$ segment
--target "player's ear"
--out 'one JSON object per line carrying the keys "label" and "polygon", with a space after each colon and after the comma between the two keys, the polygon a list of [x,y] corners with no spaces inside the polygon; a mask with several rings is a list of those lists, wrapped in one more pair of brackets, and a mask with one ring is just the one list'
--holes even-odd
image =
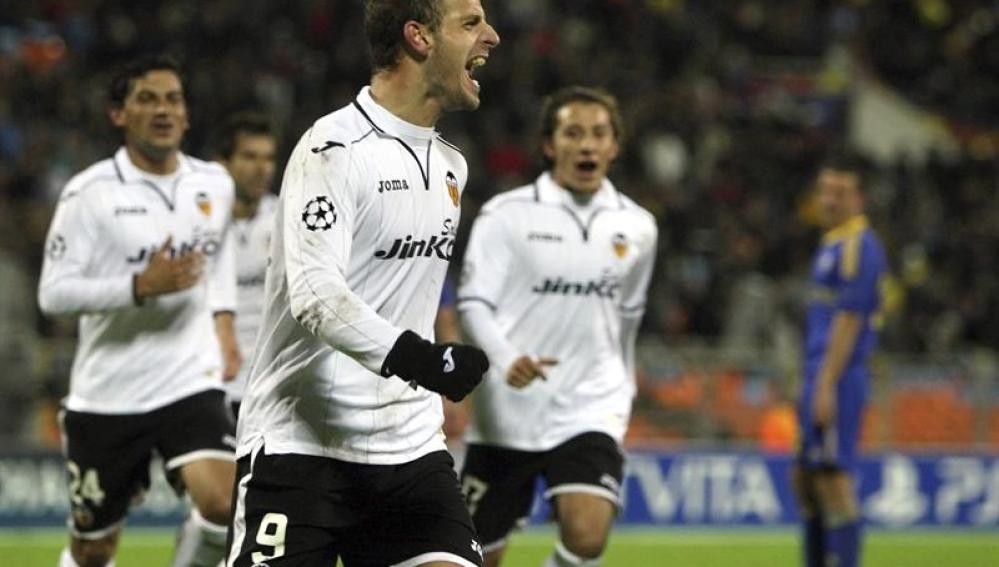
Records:
{"label": "player's ear", "polygon": [[547,138],[542,141],[542,150],[545,157],[549,160],[553,162],[555,161],[555,149],[553,144],[550,138]]}
{"label": "player's ear", "polygon": [[126,119],[123,106],[118,106],[117,105],[109,107],[108,112],[109,118],[114,126],[120,128],[124,127],[126,123]]}
{"label": "player's ear", "polygon": [[425,60],[428,56],[433,44],[432,36],[424,25],[416,21],[410,20],[405,23],[403,30],[404,45],[408,53],[415,59],[419,61]]}

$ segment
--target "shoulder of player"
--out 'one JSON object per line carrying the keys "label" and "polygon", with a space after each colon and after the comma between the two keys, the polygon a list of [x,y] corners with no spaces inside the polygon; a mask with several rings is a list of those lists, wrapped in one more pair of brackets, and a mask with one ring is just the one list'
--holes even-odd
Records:
{"label": "shoulder of player", "polygon": [[261,199],[258,208],[258,217],[262,218],[271,216],[276,213],[279,201],[279,197],[271,193],[266,193]]}
{"label": "shoulder of player", "polygon": [[436,136],[436,141],[440,142],[441,146],[444,151],[448,151],[453,152],[457,154],[463,158],[463,153],[460,148],[456,145],[450,142],[438,133]]}
{"label": "shoulder of player", "polygon": [[303,164],[307,163],[312,156],[318,157],[325,164],[347,158],[353,149],[355,144],[362,141],[375,131],[352,106],[352,104],[318,118],[302,135],[292,154]]}
{"label": "shoulder of player", "polygon": [[637,203],[633,199],[619,192],[616,194],[620,204],[620,210],[629,216],[629,222],[637,222],[642,224],[645,228],[654,232],[658,232],[658,222],[655,216],[649,211]]}
{"label": "shoulder of player", "polygon": [[453,166],[457,170],[456,173],[460,179],[467,179],[467,164],[464,155],[458,147],[444,139],[440,134],[436,134],[435,141],[440,143],[435,144],[436,147],[443,159]]}
{"label": "shoulder of player", "polygon": [[368,120],[354,104],[350,104],[316,120],[309,132],[311,143],[310,150],[314,153],[321,153],[338,148],[347,149],[370,138],[372,134],[377,133],[377,127]]}
{"label": "shoulder of player", "polygon": [[124,182],[117,169],[112,158],[107,158],[93,164],[75,175],[67,182],[60,195],[60,201],[65,200],[91,192],[96,188],[122,185]]}
{"label": "shoulder of player", "polygon": [[206,190],[226,198],[235,199],[234,183],[230,175],[223,165],[217,162],[211,162],[184,154],[184,158],[190,169],[190,173],[186,176],[182,182],[199,190]]}
{"label": "shoulder of player", "polygon": [[199,158],[185,154],[184,156],[192,172],[203,175],[218,177],[223,180],[232,180],[228,172],[223,165],[217,162],[203,160]]}
{"label": "shoulder of player", "polygon": [[526,207],[533,207],[540,204],[536,198],[533,184],[530,184],[505,191],[498,194],[486,201],[481,209],[481,213],[491,213],[514,214]]}
{"label": "shoulder of player", "polygon": [[886,253],[883,242],[878,234],[873,229],[869,228],[865,230],[861,236],[860,244],[863,256],[870,258],[879,263],[886,263]]}

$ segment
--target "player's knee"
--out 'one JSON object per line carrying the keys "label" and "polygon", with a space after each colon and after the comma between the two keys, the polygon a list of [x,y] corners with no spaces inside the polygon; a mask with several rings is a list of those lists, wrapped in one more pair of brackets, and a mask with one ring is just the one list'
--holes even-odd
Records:
{"label": "player's knee", "polygon": [[580,529],[569,531],[564,531],[562,537],[562,544],[568,552],[576,556],[586,559],[592,559],[600,557],[603,553],[606,543],[606,535],[602,531],[580,526]]}
{"label": "player's knee", "polygon": [[198,512],[204,520],[213,524],[224,526],[228,525],[231,520],[231,497],[228,493],[212,495],[210,498],[204,498],[196,504]]}
{"label": "player's knee", "polygon": [[483,558],[483,567],[499,567],[503,554],[504,549],[499,549],[484,553]]}
{"label": "player's knee", "polygon": [[71,554],[74,560],[79,567],[105,567],[114,557],[116,549],[116,540],[113,538],[106,538],[98,540],[82,540],[73,538],[71,549]]}
{"label": "player's knee", "polygon": [[818,508],[819,504],[816,500],[814,487],[811,486],[811,475],[801,467],[796,467],[792,470],[790,478],[792,491],[795,495],[799,510],[802,516],[807,518],[815,515],[819,512]]}

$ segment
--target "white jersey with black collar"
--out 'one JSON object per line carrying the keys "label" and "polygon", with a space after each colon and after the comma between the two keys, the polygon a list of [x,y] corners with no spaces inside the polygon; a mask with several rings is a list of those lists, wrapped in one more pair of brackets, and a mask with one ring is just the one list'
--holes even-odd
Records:
{"label": "white jersey with black collar", "polygon": [[[39,291],[40,307],[48,314],[79,315],[79,340],[65,406],[70,410],[106,414],[143,413],[202,391],[221,388],[222,363],[212,313],[235,310],[235,273],[231,246],[226,244],[234,195],[233,182],[222,166],[180,154],[178,171],[168,176],[156,176],[138,169],[123,147],[111,158],[99,162],[70,179],[62,194],[48,233]],[[146,299],[140,307],[133,296],[133,279],[171,236],[174,254],[194,250],[205,254],[207,262],[203,280],[187,290]]]}
{"label": "white jersey with black collar", "polygon": [[379,374],[384,359],[403,330],[410,329],[430,339],[459,217],[460,192],[466,182],[466,165],[461,153],[437,136],[435,130],[406,123],[376,103],[365,87],[353,103],[316,121],[295,147],[284,174],[266,283],[266,305],[238,424],[239,455],[245,455],[262,445],[268,453],[297,453],[370,464],[399,464],[444,448],[442,400],[437,394]]}
{"label": "white jersey with black collar", "polygon": [[[626,430],[634,394],[633,348],[638,325],[642,315],[656,251],[657,227],[654,216],[617,191],[607,179],[588,203],[580,204],[546,172],[533,184],[504,193],[487,202],[472,227],[458,292],[458,308],[466,333],[489,354],[491,370],[474,394],[474,413],[467,435],[468,441],[530,451],[548,450],[583,432],[604,432],[621,442]],[[560,362],[547,370],[547,380],[537,379],[520,391],[505,383],[505,373],[513,361],[521,355],[552,357]]]}
{"label": "white jersey with black collar", "polygon": [[234,218],[232,224],[232,242],[236,255],[237,304],[235,328],[240,351],[244,362],[237,377],[233,381],[225,383],[225,389],[230,401],[241,401],[248,375],[257,333],[262,321],[265,299],[264,284],[278,198],[273,194],[265,194],[260,201],[255,216],[247,218]]}

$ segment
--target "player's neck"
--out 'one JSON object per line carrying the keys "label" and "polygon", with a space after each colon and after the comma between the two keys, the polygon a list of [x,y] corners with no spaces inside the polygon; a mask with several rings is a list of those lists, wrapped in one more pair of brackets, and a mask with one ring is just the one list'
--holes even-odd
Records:
{"label": "player's neck", "polygon": [[163,157],[149,155],[132,145],[126,145],[126,150],[129,158],[133,165],[140,170],[156,175],[169,175],[177,171],[179,167],[179,159],[177,151],[172,151]]}
{"label": "player's neck", "polygon": [[421,127],[434,127],[442,112],[440,104],[428,94],[424,83],[413,73],[400,68],[392,71],[383,71],[372,75],[370,93],[375,102],[402,120]]}
{"label": "player's neck", "polygon": [[259,200],[242,199],[238,195],[233,207],[233,218],[238,219],[250,219],[256,216],[259,206]]}
{"label": "player's neck", "polygon": [[554,180],[557,185],[567,191],[572,198],[574,203],[578,206],[584,207],[590,204],[597,192],[598,191],[588,191],[579,189],[553,175],[552,179]]}

